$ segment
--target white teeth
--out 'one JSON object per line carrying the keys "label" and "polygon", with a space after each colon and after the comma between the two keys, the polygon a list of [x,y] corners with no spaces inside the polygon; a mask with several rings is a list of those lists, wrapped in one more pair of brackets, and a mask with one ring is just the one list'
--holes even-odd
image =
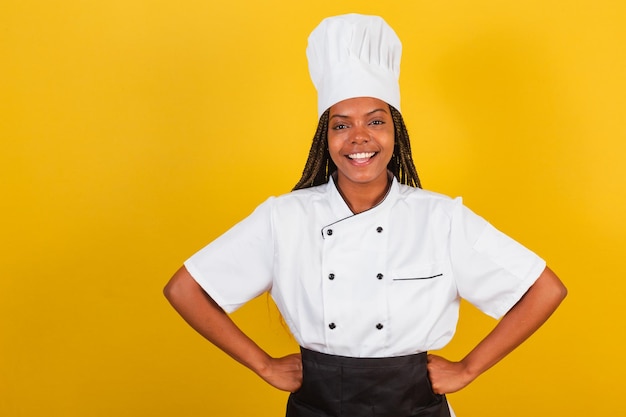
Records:
{"label": "white teeth", "polygon": [[363,159],[370,158],[376,153],[374,152],[366,152],[368,153],[362,152],[364,153],[357,153],[348,155],[349,158],[352,159]]}

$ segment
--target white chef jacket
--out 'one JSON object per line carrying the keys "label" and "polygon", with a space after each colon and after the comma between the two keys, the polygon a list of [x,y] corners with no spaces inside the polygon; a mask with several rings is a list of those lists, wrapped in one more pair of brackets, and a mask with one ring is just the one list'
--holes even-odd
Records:
{"label": "white chef jacket", "polygon": [[357,357],[391,357],[439,349],[448,343],[455,332],[460,299],[464,298],[488,315],[499,318],[515,304],[545,269],[545,262],[535,254],[502,233],[464,206],[460,198],[454,199],[435,193],[399,184],[395,178],[383,202],[367,211],[354,215],[339,193],[332,179],[326,184],[270,198],[259,206],[253,213],[185,262],[187,270],[206,292],[227,312],[231,312],[262,293],[269,291],[297,342],[305,348],[329,354]]}

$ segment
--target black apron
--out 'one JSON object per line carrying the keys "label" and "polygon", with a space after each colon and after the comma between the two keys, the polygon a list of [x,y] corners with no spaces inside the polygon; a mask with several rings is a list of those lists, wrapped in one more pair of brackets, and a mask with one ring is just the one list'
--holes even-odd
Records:
{"label": "black apron", "polygon": [[451,417],[445,396],[434,394],[427,373],[427,357],[426,353],[390,358],[356,358],[330,355],[301,348],[303,368],[303,382],[301,388],[289,396],[286,417]]}

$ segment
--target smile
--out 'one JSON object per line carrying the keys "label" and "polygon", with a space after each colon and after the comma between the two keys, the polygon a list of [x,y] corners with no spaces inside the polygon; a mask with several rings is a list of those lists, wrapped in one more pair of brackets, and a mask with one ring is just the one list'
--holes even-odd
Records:
{"label": "smile", "polygon": [[359,152],[361,153],[356,153],[347,155],[348,157],[349,158],[355,161],[360,162],[364,162],[368,160],[376,154],[375,152]]}

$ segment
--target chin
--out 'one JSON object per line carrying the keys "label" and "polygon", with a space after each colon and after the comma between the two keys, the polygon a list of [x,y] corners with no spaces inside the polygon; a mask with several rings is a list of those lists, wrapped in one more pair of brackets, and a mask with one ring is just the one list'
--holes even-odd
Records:
{"label": "chin", "polygon": [[[373,174],[371,175],[362,175],[344,176],[347,181],[357,184],[366,185],[370,183],[374,183],[378,180],[379,180],[382,174],[378,174],[378,175]],[[386,179],[386,172],[385,170],[384,176]]]}

